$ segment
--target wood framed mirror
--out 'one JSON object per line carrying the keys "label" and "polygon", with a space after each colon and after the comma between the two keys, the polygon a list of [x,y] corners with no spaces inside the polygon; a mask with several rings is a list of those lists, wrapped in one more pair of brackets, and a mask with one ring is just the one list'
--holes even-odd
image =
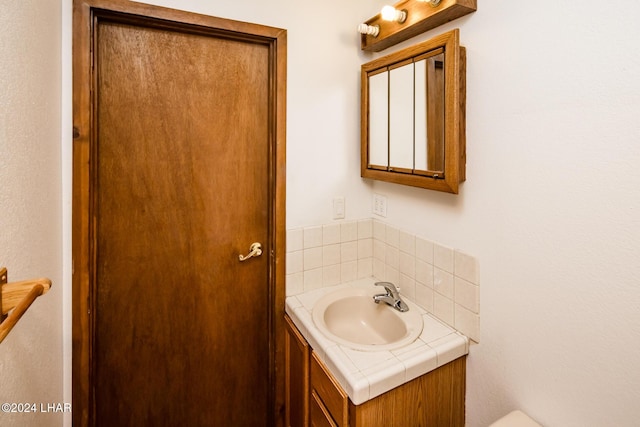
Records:
{"label": "wood framed mirror", "polygon": [[459,184],[465,180],[466,151],[465,146],[465,105],[466,97],[465,82],[466,60],[465,48],[459,45],[459,30],[455,29],[426,41],[362,65],[361,72],[361,177],[458,194]]}

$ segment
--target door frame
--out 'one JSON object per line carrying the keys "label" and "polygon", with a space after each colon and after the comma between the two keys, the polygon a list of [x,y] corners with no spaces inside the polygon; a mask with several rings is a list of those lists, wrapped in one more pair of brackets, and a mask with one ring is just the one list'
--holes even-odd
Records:
{"label": "door frame", "polygon": [[270,94],[269,123],[269,185],[272,202],[269,218],[270,253],[269,260],[270,329],[270,381],[272,385],[273,425],[278,426],[284,425],[284,311],[285,289],[285,224],[286,80],[286,55],[287,31],[282,29],[203,15],[123,0],[73,0],[73,176],[72,239],[73,267],[72,290],[72,389],[73,425],[89,426],[95,409],[94,389],[91,376],[93,359],[94,293],[96,253],[95,219],[91,210],[94,202],[92,187],[94,181],[91,154],[96,143],[95,86],[93,32],[100,19],[106,19],[198,34],[210,35],[263,44],[269,47],[270,65],[269,90]]}

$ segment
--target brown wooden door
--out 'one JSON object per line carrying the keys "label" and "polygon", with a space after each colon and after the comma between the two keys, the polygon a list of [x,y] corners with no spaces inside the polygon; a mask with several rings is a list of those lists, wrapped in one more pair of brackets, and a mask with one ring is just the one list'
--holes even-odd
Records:
{"label": "brown wooden door", "polygon": [[[83,111],[77,111],[76,165],[74,170],[80,199],[75,204],[74,241],[74,258],[86,259],[85,269],[74,280],[74,410],[82,409],[85,414],[73,416],[76,422],[107,426],[144,425],[258,426],[275,424],[281,401],[277,366],[281,341],[279,333],[284,287],[278,256],[283,247],[283,177],[278,168],[283,167],[282,117],[278,117],[283,73],[279,71],[277,37],[247,34],[247,30],[266,31],[261,27],[214,19],[208,28],[202,28],[203,17],[147,6],[129,6],[121,2],[93,2],[85,4],[84,18],[90,27],[90,51],[73,53],[91,56],[90,113],[83,128]],[[261,242],[263,255],[240,262],[239,255],[246,255],[252,242]],[[235,23],[242,31],[227,31]],[[105,4],[120,13],[103,9]],[[151,18],[140,18],[141,11]]]}

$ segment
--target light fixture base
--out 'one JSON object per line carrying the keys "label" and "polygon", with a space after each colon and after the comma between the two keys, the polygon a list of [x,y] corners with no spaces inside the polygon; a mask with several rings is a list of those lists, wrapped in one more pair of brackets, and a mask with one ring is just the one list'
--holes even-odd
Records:
{"label": "light fixture base", "polygon": [[358,32],[361,34],[365,35],[369,35],[373,37],[377,37],[380,31],[380,27],[377,25],[368,25],[364,23],[362,23],[358,25]]}
{"label": "light fixture base", "polygon": [[399,17],[397,20],[397,22],[402,24],[403,23],[406,21],[408,13],[407,14],[407,10],[403,9],[404,10],[400,10],[398,15]]}

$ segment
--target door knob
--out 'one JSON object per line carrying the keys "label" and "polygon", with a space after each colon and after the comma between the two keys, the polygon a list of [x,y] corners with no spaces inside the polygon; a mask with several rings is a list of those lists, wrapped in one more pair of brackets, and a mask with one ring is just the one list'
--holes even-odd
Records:
{"label": "door knob", "polygon": [[239,261],[242,261],[241,262],[253,257],[257,257],[262,255],[262,251],[261,244],[259,242],[255,242],[250,245],[249,253],[245,256],[244,257],[241,253],[239,256]]}

